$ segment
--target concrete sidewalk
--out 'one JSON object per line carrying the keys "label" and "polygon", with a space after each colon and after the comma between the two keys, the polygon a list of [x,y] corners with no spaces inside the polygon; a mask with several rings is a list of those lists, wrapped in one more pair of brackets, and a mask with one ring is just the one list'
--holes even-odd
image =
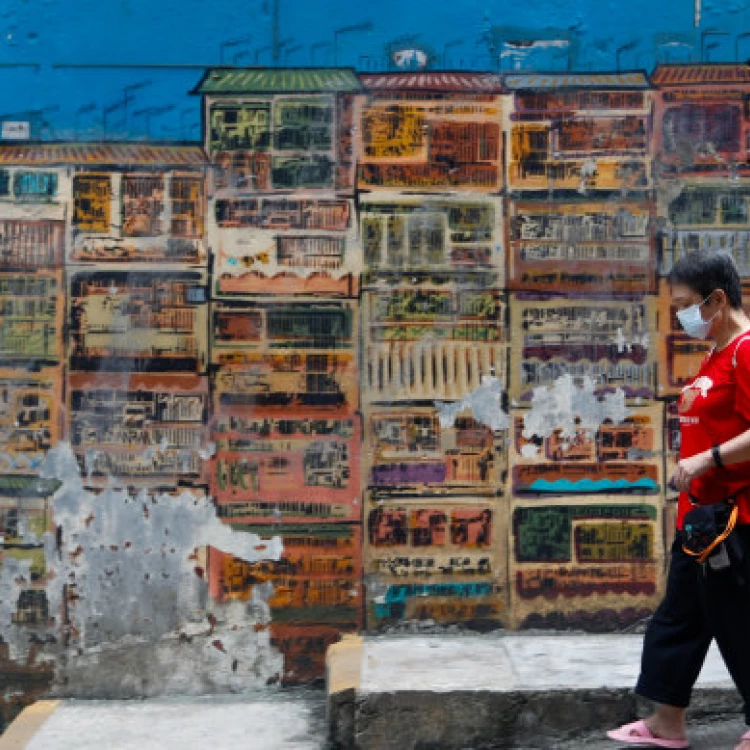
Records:
{"label": "concrete sidewalk", "polygon": [[[478,750],[485,748],[547,749],[592,732],[600,732],[643,714],[647,706],[631,692],[639,670],[642,635],[517,635],[502,634],[486,636],[414,636],[371,638],[348,637],[328,651],[328,705],[329,727],[334,746],[342,750]],[[691,710],[693,719],[708,718],[739,711],[741,702],[716,649],[712,648],[696,689]]]}
{"label": "concrete sidewalk", "polygon": [[320,750],[324,745],[324,699],[321,691],[280,691],[267,695],[241,696],[222,695],[209,698],[183,698],[137,701],[42,701],[26,709],[0,738],[0,750],[207,750]]}

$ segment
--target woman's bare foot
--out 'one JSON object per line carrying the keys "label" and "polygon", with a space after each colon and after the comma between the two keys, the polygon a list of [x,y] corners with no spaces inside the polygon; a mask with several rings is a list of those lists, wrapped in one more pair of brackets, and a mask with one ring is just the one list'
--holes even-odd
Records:
{"label": "woman's bare foot", "polygon": [[[650,731],[656,736],[663,739],[678,740],[686,740],[685,709],[660,704],[652,715],[645,719],[645,722]],[[735,750],[750,750],[750,744],[746,747],[740,747]]]}

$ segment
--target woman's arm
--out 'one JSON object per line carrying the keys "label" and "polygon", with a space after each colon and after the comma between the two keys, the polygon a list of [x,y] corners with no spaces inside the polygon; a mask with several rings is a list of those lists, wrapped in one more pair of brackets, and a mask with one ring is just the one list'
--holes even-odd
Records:
{"label": "woman's arm", "polygon": [[[690,483],[717,465],[710,449],[693,456],[680,460],[670,483],[674,485],[677,490],[688,491]],[[750,429],[725,442],[718,446],[719,456],[722,464],[726,467],[743,462],[750,461]]]}

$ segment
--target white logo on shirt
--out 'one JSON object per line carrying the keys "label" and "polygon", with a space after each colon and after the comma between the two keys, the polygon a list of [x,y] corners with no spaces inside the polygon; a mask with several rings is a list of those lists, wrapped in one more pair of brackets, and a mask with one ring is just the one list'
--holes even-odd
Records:
{"label": "white logo on shirt", "polygon": [[713,387],[713,383],[712,379],[706,376],[701,376],[683,389],[683,393],[688,390],[696,389],[700,391],[702,397],[706,398],[709,390]]}

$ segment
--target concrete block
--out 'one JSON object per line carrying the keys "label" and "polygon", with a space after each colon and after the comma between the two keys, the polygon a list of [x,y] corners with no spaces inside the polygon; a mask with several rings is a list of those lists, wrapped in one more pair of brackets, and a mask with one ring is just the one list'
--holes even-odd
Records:
{"label": "concrete block", "polygon": [[[333,645],[328,654],[328,721],[330,746],[335,750],[481,750],[498,749],[549,750],[555,743],[606,730],[646,713],[648,704],[632,692],[639,666],[641,636],[525,636],[524,635],[454,636],[374,637]],[[741,708],[741,703],[716,650],[711,651],[695,694],[690,715],[706,719]]]}

